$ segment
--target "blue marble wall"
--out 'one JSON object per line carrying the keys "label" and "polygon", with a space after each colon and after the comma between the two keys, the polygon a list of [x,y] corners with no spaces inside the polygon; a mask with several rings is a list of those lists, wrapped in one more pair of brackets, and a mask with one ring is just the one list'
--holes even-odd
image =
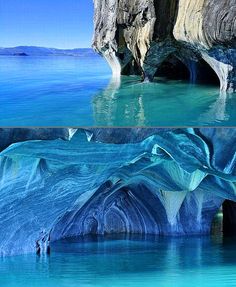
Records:
{"label": "blue marble wall", "polygon": [[38,251],[46,252],[51,242],[64,238],[89,234],[136,233],[170,235],[205,234],[210,232],[212,220],[225,199],[236,201],[236,191],[235,187],[236,177],[235,155],[236,129],[210,129],[89,129],[85,130],[57,129],[19,130],[0,130],[0,138],[4,140],[0,155],[0,231],[0,255],[18,254]]}

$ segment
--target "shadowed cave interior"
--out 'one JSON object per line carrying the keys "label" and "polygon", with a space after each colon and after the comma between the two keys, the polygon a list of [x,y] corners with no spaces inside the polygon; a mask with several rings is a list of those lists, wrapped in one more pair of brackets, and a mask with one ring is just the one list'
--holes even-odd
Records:
{"label": "shadowed cave interior", "polygon": [[187,66],[181,61],[176,57],[172,56],[170,56],[164,61],[162,63],[157,69],[156,73],[155,73],[154,77],[164,77],[171,80],[184,80],[189,81],[190,79],[190,72]]}
{"label": "shadowed cave interior", "polygon": [[[160,64],[156,71],[154,75],[154,79],[157,78],[164,78],[168,80],[182,80],[187,81],[191,83],[201,84],[205,85],[220,86],[220,81],[215,71],[211,68],[209,64],[202,59],[198,61],[187,61],[185,63],[176,57],[172,55]],[[124,66],[122,70],[122,75],[137,75],[141,76],[142,72],[134,58],[130,59]],[[119,58],[125,61],[125,53],[119,53]]]}
{"label": "shadowed cave interior", "polygon": [[184,80],[193,83],[208,85],[220,86],[220,82],[218,77],[213,69],[202,59],[198,61],[186,61],[186,64],[175,56],[170,56],[158,67],[154,77],[163,77],[170,80]]}

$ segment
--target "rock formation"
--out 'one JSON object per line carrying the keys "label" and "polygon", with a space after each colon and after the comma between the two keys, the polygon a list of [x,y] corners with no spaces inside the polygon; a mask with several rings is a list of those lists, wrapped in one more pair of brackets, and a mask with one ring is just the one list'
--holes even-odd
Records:
{"label": "rock formation", "polygon": [[6,148],[11,144],[23,141],[36,140],[50,140],[57,139],[70,140],[75,132],[76,132],[76,129],[70,128],[60,128],[56,129],[46,128],[33,128],[35,129],[27,128],[0,128],[0,139],[1,137],[0,146],[0,151],[4,150]]}
{"label": "rock formation", "polygon": [[217,75],[219,79],[221,91],[236,92],[236,86],[236,13],[236,4],[234,0],[225,1],[215,0],[153,0],[149,1],[143,0],[126,1],[122,0],[94,0],[95,8],[95,30],[93,48],[107,59],[115,75],[124,74],[141,74],[143,79],[152,80],[155,75],[168,75],[176,77],[186,77],[186,73],[191,82],[202,82],[205,78],[209,81]]}
{"label": "rock formation", "polygon": [[[50,252],[50,242],[66,238],[94,234],[101,235],[117,233],[128,233],[172,235],[199,234],[209,234],[213,218],[225,200],[236,201],[236,174],[235,155],[236,129],[203,129],[81,129],[68,136],[69,129],[22,130],[22,135],[18,129],[11,133],[15,137],[11,145],[9,130],[0,130],[0,139],[8,137],[8,146],[0,152],[0,229],[5,231],[0,234],[0,254],[5,255],[32,252]],[[235,212],[230,212],[232,206],[226,212],[233,219]],[[51,140],[45,140],[46,133]]]}

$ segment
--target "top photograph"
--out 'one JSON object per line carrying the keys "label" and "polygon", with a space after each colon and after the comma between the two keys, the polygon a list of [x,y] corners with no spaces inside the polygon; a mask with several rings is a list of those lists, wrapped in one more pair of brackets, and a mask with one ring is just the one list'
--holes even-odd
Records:
{"label": "top photograph", "polygon": [[236,4],[235,0],[110,0],[0,0],[0,127],[158,127],[236,127]]}

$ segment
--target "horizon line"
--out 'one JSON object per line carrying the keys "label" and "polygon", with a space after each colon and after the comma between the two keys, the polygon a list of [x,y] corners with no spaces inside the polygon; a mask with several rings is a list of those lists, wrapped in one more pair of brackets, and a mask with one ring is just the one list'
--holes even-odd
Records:
{"label": "horizon line", "polygon": [[90,46],[91,47],[81,47],[67,48],[51,47],[44,46],[30,45],[19,45],[15,46],[10,46],[6,47],[0,46],[1,49],[9,49],[23,47],[34,47],[39,48],[54,49],[64,50],[66,49],[70,50],[77,49],[94,49]]}

